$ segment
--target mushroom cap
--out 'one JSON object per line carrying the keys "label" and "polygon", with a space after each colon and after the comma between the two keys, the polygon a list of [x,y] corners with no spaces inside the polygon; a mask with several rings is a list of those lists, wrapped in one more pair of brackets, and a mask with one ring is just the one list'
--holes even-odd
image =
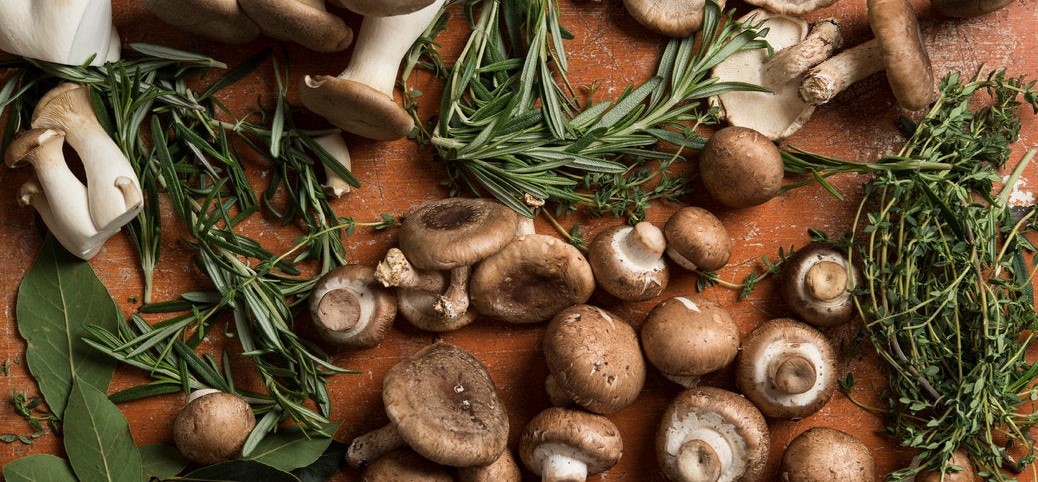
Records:
{"label": "mushroom cap", "polygon": [[481,313],[512,323],[533,323],[549,320],[564,308],[577,304],[585,303],[591,296],[595,287],[593,272],[588,262],[575,247],[551,236],[532,234],[518,238],[490,257],[477,264],[470,279],[469,287],[472,306]]}
{"label": "mushroom cap", "polygon": [[899,104],[908,110],[919,110],[925,108],[936,99],[937,93],[934,83],[934,74],[927,50],[923,43],[922,36],[914,9],[907,0],[867,0],[867,8],[870,25],[881,51],[887,79]]}
{"label": "mushroom cap", "polygon": [[834,4],[838,0],[747,0],[748,4],[759,7],[776,14],[787,15],[803,15]]}
{"label": "mushroom cap", "polygon": [[847,277],[848,261],[845,255],[828,243],[813,243],[798,250],[783,263],[779,281],[782,297],[793,311],[803,320],[819,328],[827,328],[847,322],[855,312],[853,296],[853,286],[861,284],[860,273],[856,267],[850,266],[851,276]]}
{"label": "mushroom cap", "polygon": [[239,8],[257,24],[262,32],[276,39],[295,42],[309,49],[319,52],[337,52],[345,49],[353,42],[353,31],[340,17],[324,9],[324,0],[315,1],[297,0],[238,0]]}
{"label": "mushroom cap", "polygon": [[871,482],[878,480],[873,459],[867,446],[855,437],[842,431],[826,427],[814,427],[802,433],[789,443],[782,457],[780,472],[783,482],[817,482],[838,480],[842,482]]}
{"label": "mushroom cap", "polygon": [[[638,23],[651,30],[660,34],[673,37],[686,37],[701,29],[706,1],[702,0],[685,0],[681,1],[667,0],[624,0],[624,4],[628,12]],[[723,10],[725,2],[721,0],[718,6]]]}
{"label": "mushroom cap", "polygon": [[353,348],[368,348],[376,346],[384,338],[396,315],[397,298],[393,293],[382,286],[374,277],[374,268],[360,265],[344,265],[329,271],[318,280],[311,294],[309,307],[312,321],[319,334],[328,341],[344,347]]}
{"label": "mushroom cap", "polygon": [[[961,447],[953,452],[947,463],[949,470],[942,475],[939,471],[924,471],[919,473],[914,480],[917,482],[973,482],[981,480],[977,474],[973,463],[969,456]],[[961,471],[951,472],[951,466],[961,467]]]}
{"label": "mushroom cap", "polygon": [[428,202],[406,215],[400,226],[399,237],[400,248],[408,260],[418,269],[443,270],[472,265],[499,251],[514,239],[518,215],[512,210],[496,201],[470,198],[448,198]]}
{"label": "mushroom cap", "polygon": [[239,7],[237,0],[143,0],[144,7],[167,23],[185,31],[225,43],[236,44],[249,42],[259,36],[260,29]]}
{"label": "mushroom cap", "polygon": [[415,12],[432,4],[434,0],[332,0],[333,3],[350,10],[365,17],[377,17],[402,15]]}
{"label": "mushroom cap", "polygon": [[517,462],[511,451],[506,449],[492,464],[486,466],[466,467],[458,469],[458,478],[459,482],[522,482],[522,474]]}
{"label": "mushroom cap", "polygon": [[629,301],[645,301],[658,296],[667,286],[669,279],[669,271],[663,256],[667,246],[666,239],[660,229],[648,222],[641,222],[634,226],[619,225],[608,228],[597,235],[590,245],[588,259],[598,285],[611,294],[622,300]]}
{"label": "mushroom cap", "polygon": [[832,397],[837,384],[836,353],[829,339],[821,332],[807,324],[791,319],[774,319],[761,324],[744,339],[736,365],[736,381],[739,389],[765,416],[786,419],[799,419],[815,413]]}
{"label": "mushroom cap", "polygon": [[364,482],[452,482],[453,478],[447,468],[423,457],[411,449],[405,447],[394,450],[379,457],[365,468],[362,478]]}
{"label": "mushroom cap", "polygon": [[478,317],[478,313],[473,310],[468,310],[449,322],[434,309],[439,298],[440,294],[418,289],[400,288],[397,292],[397,308],[400,315],[414,326],[424,331],[442,332],[453,331],[469,324]]}
{"label": "mushroom cap", "polygon": [[441,342],[428,346],[390,368],[383,381],[383,400],[387,414],[409,446],[424,457],[440,464],[459,467],[491,464],[505,449],[509,427],[506,409],[499,399],[494,385],[483,364],[477,359],[457,346]]}
{"label": "mushroom cap", "polygon": [[777,195],[781,188],[784,175],[784,168],[781,154],[776,146],[764,135],[752,129],[735,126],[731,126],[719,130],[708,140],[699,157],[700,173],[704,186],[714,199],[729,207],[742,208],[762,204]]}
{"label": "mushroom cap", "polygon": [[731,238],[721,221],[706,209],[693,206],[687,206],[677,210],[668,220],[663,229],[667,244],[667,253],[671,259],[684,268],[691,270],[701,269],[711,271],[719,269],[728,263],[731,253]]}
{"label": "mushroom cap", "polygon": [[934,10],[944,16],[955,18],[969,18],[982,15],[993,12],[1013,3],[1013,0],[933,0],[931,3]]}
{"label": "mushroom cap", "polygon": [[65,82],[48,91],[41,97],[33,111],[31,125],[35,128],[47,128],[64,131],[67,136],[69,132],[83,130],[85,124],[98,122],[93,114],[89,87],[84,84]]}
{"label": "mushroom cap", "polygon": [[797,44],[807,38],[809,27],[805,20],[799,17],[774,13],[756,8],[738,21],[753,23],[762,22],[762,27],[767,29],[765,38],[772,50],[763,48],[736,52],[715,67],[711,73],[721,81],[732,82],[742,82],[769,87],[774,92],[762,92],[737,90],[721,94],[716,97],[723,108],[725,121],[730,125],[754,129],[772,140],[788,137],[801,128],[813,113],[815,106],[804,101],[799,94],[799,88],[803,74],[780,83],[765,81],[764,66],[773,57],[773,53]]}
{"label": "mushroom cap", "polygon": [[174,422],[173,433],[174,442],[179,451],[188,459],[201,464],[214,464],[237,456],[256,423],[254,414],[247,402],[239,396],[224,392],[215,391],[196,398],[188,403],[177,416]]}
{"label": "mushroom cap", "polygon": [[702,376],[730,365],[739,351],[739,329],[727,310],[718,304],[698,297],[674,297],[659,303],[648,315],[640,330],[641,341],[646,358],[665,376],[678,379]]}
{"label": "mushroom cap", "polygon": [[21,132],[9,143],[5,152],[5,162],[8,167],[15,168],[23,166],[28,163],[34,162],[38,153],[37,149],[43,146],[51,145],[55,142],[60,143],[64,143],[64,133],[60,131],[44,128],[35,128]]}
{"label": "mushroom cap", "polygon": [[766,421],[754,405],[738,394],[718,388],[703,386],[686,390],[678,394],[664,412],[656,435],[656,450],[659,467],[670,480],[684,480],[681,475],[678,458],[684,445],[693,440],[701,440],[709,444],[720,460],[723,472],[720,480],[755,482],[762,479],[769,449],[770,440]]}
{"label": "mushroom cap", "polygon": [[537,414],[527,425],[521,436],[519,451],[520,457],[526,467],[537,475],[541,475],[544,461],[554,449],[563,451],[571,457],[579,459],[587,465],[587,474],[595,474],[607,470],[618,462],[622,454],[623,446],[620,431],[612,421],[604,416],[581,411],[556,407],[550,407]]}
{"label": "mushroom cap", "polygon": [[577,404],[592,412],[604,414],[616,412],[628,406],[638,397],[644,384],[646,371],[636,332],[627,322],[604,310],[588,305],[575,305],[560,312],[551,320],[544,335],[543,348],[548,367],[557,385]]}
{"label": "mushroom cap", "polygon": [[403,138],[414,128],[414,121],[408,113],[389,96],[363,83],[328,75],[304,76],[299,91],[301,101],[306,108],[323,117],[336,127],[358,136],[375,140],[388,141]]}

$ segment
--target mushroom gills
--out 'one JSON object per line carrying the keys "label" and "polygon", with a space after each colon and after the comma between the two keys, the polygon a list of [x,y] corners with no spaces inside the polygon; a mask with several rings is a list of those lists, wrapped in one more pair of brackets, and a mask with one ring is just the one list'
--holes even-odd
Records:
{"label": "mushroom gills", "polygon": [[665,450],[674,457],[679,457],[687,442],[697,440],[702,441],[713,449],[722,468],[718,482],[729,482],[737,480],[745,473],[747,466],[748,449],[745,442],[738,432],[736,427],[726,422],[719,414],[713,413],[698,414],[690,412],[681,417],[676,414],[676,418],[667,430],[665,435],[666,439]]}
{"label": "mushroom gills", "polygon": [[[774,343],[766,347],[761,355],[762,363],[757,364],[754,371],[754,384],[762,388],[762,392],[777,404],[785,406],[793,406],[810,405],[817,396],[823,391],[828,374],[824,372],[825,363],[822,352],[816,345],[809,343]],[[799,387],[795,390],[787,391],[775,383],[773,366],[782,363],[790,358],[797,358],[813,365],[811,372],[814,382],[807,388]]]}
{"label": "mushroom gills", "polygon": [[351,280],[347,282],[336,283],[330,286],[319,302],[319,309],[337,315],[331,319],[337,324],[328,326],[329,329],[339,332],[341,337],[351,337],[363,331],[366,327],[376,307],[376,302],[368,287],[361,280]]}

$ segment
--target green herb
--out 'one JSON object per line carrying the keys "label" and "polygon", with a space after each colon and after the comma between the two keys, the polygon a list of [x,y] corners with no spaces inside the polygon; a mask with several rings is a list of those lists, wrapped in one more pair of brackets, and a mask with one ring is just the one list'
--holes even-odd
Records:
{"label": "green herb", "polygon": [[174,446],[160,443],[143,445],[139,447],[143,468],[144,482],[148,482],[153,479],[166,480],[176,475],[184,470],[190,463]]}
{"label": "green herb", "polygon": [[187,474],[182,477],[176,477],[169,480],[178,480],[193,481],[206,480],[230,482],[253,482],[260,480],[267,482],[299,482],[298,478],[292,474],[256,461],[239,459],[220,463],[201,468]]}
{"label": "green herb", "polygon": [[787,249],[779,247],[777,260],[773,261],[768,256],[762,256],[760,260],[764,270],[759,271],[755,270],[745,276],[741,283],[735,283],[724,280],[714,271],[696,270],[698,277],[696,284],[697,291],[702,291],[711,286],[721,286],[726,288],[739,290],[739,299],[744,299],[749,296],[761,281],[780,272],[783,265],[788,258],[793,255],[795,248],[791,246]]}
{"label": "green herb", "polygon": [[78,480],[99,481],[137,481],[142,479],[143,471],[139,449],[134,445],[127,421],[117,407],[99,390],[78,380],[73,385],[64,421],[64,447]]}
{"label": "green herb", "polygon": [[0,363],[0,373],[1,373],[5,376],[9,375],[12,364],[11,360],[7,359],[5,359],[1,365]]}
{"label": "green herb", "polygon": [[66,460],[52,455],[44,454],[38,454],[19,458],[4,465],[3,470],[4,479],[8,482],[37,482],[41,481],[56,482],[77,482],[78,480],[74,474],[70,465]]}
{"label": "green herb", "polygon": [[340,425],[339,423],[329,423],[322,428],[322,433],[316,434],[307,433],[297,429],[284,429],[265,438],[249,455],[248,459],[257,461],[286,472],[306,467],[315,462],[325,453],[332,441],[332,436]]}
{"label": "green herb", "polygon": [[[16,413],[24,419],[29,425],[33,432],[28,438],[31,444],[32,439],[38,438],[46,433],[44,423],[50,431],[56,435],[61,434],[61,429],[60,420],[43,404],[43,399],[39,397],[29,396],[23,392],[12,392],[11,404]],[[25,436],[18,435],[18,439],[26,444]]]}

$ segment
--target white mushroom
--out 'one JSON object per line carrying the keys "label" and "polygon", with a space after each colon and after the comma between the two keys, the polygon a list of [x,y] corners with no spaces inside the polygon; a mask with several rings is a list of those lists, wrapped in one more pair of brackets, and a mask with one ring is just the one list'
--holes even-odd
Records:
{"label": "white mushroom", "polygon": [[0,4],[0,50],[25,57],[68,65],[82,65],[91,59],[90,65],[100,65],[120,59],[120,41],[118,33],[112,23],[111,0],[4,0]]}
{"label": "white mushroom", "polygon": [[[317,137],[314,140],[320,147],[336,161],[348,170],[352,169],[352,159],[348,147],[341,134],[336,133]],[[351,185],[343,178],[336,173],[328,164],[328,162],[322,162],[326,179],[325,183],[322,186],[326,194],[335,198],[339,198],[347,193],[351,190]]]}

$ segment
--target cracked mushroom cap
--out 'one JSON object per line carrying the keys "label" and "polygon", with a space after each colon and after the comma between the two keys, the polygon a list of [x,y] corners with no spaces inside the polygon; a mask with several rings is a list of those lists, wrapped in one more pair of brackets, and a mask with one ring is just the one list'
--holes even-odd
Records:
{"label": "cracked mushroom cap", "polygon": [[505,450],[509,427],[508,419],[495,387],[483,364],[470,354],[454,345],[438,342],[424,348],[407,359],[390,368],[383,381],[383,400],[387,414],[406,443],[425,458],[444,465],[461,467],[491,464]]}
{"label": "cracked mushroom cap", "polygon": [[432,4],[434,0],[332,0],[333,3],[350,10],[365,17],[378,17],[402,15],[415,12]]}
{"label": "cracked mushroom cap", "polygon": [[842,431],[826,427],[814,427],[800,434],[789,444],[783,454],[780,471],[783,482],[821,482],[825,481],[858,482],[872,482],[878,480],[874,462],[867,446],[855,437]]}
{"label": "cracked mushroom cap", "polygon": [[[706,0],[685,0],[681,1],[667,0],[624,0],[624,5],[632,18],[645,27],[660,34],[673,37],[687,37],[701,29],[706,5]],[[725,4],[724,0],[718,1],[719,7],[723,10]]]}
{"label": "cracked mushroom cap", "polygon": [[309,49],[319,52],[336,52],[344,50],[353,42],[353,31],[340,17],[325,10],[325,0],[237,0],[241,10],[258,25],[262,32],[276,39],[295,42]]}
{"label": "cracked mushroom cap", "polygon": [[309,307],[312,321],[319,334],[328,341],[340,346],[350,348],[370,348],[376,346],[384,337],[396,315],[397,298],[393,293],[383,287],[375,278],[374,268],[360,265],[344,265],[328,272],[318,280],[311,294]]}
{"label": "cracked mushroom cap", "polygon": [[575,305],[560,312],[551,320],[544,335],[543,350],[551,376],[555,382],[575,403],[592,412],[603,414],[614,413],[630,405],[640,394],[645,378],[645,366],[635,330],[625,321],[602,309],[588,305]]}
{"label": "cracked mushroom cap", "polygon": [[754,405],[738,394],[717,388],[703,386],[682,391],[664,411],[657,433],[656,442],[657,461],[662,471],[671,481],[694,482],[710,480],[757,482],[762,480],[769,449],[770,440],[766,421]]}
{"label": "cracked mushroom cap", "polygon": [[575,247],[551,236],[532,234],[518,238],[493,255],[476,265],[469,282],[471,304],[481,313],[511,323],[534,323],[549,320],[566,307],[587,302],[595,288],[593,272],[588,262]]}
{"label": "cracked mushroom cap", "polygon": [[833,396],[837,383],[835,349],[823,333],[804,323],[790,319],[776,319],[761,324],[744,339],[736,366],[736,381],[740,391],[759,408],[762,413],[769,417],[785,419],[800,419],[817,412]]}
{"label": "cracked mushroom cap", "polygon": [[328,75],[304,76],[299,90],[300,100],[307,109],[323,117],[336,127],[361,137],[382,141],[389,141],[406,137],[414,127],[414,120],[393,98],[363,83]]}
{"label": "cracked mushroom cap", "polygon": [[610,227],[598,234],[590,244],[588,259],[598,285],[611,294],[624,301],[644,301],[656,297],[666,288],[669,278],[669,272],[663,256],[667,248],[667,243],[664,232],[649,222],[639,222],[635,226],[621,225]]}
{"label": "cracked mushroom cap", "polygon": [[259,27],[240,8],[236,0],[143,0],[144,7],[167,23],[181,30],[229,44],[241,44],[256,39],[260,33]]}
{"label": "cracked mushroom cap", "polygon": [[178,450],[188,459],[199,464],[212,464],[233,458],[239,455],[247,437],[255,426],[256,421],[252,409],[244,399],[234,394],[212,390],[200,390],[193,394],[186,406],[181,410],[174,421],[173,434],[174,442]]}
{"label": "cracked mushroom cap", "polygon": [[678,210],[668,219],[663,230],[667,245],[666,252],[671,259],[683,268],[690,270],[701,269],[711,271],[719,269],[726,265],[731,255],[731,239],[724,226],[718,218],[704,208],[688,206]]}
{"label": "cracked mushroom cap", "polygon": [[666,377],[687,387],[696,384],[701,376],[719,370],[732,363],[739,350],[739,330],[728,311],[718,304],[698,297],[674,297],[659,303],[650,313],[641,327],[640,336],[646,358]]}
{"label": "cracked mushroom cap", "polygon": [[937,93],[934,83],[934,75],[927,49],[924,45],[916,14],[911,4],[906,0],[867,0],[867,7],[869,22],[875,38],[879,45],[888,82],[899,104],[908,110],[919,110],[925,108],[936,99]]}
{"label": "cracked mushroom cap", "polygon": [[521,435],[519,451],[520,457],[526,467],[544,480],[584,481],[586,476],[603,472],[617,463],[622,455],[623,447],[620,431],[614,423],[604,416],[581,411],[555,407],[551,407],[537,414],[528,424]]}
{"label": "cracked mushroom cap", "polygon": [[797,251],[783,263],[779,282],[782,296],[791,309],[803,320],[819,328],[833,327],[848,322],[855,312],[853,293],[854,286],[861,284],[860,273],[852,264],[849,268],[847,257],[828,243],[813,243]]}
{"label": "cracked mushroom cap", "polygon": [[488,199],[464,198],[447,198],[426,203],[405,216],[400,226],[399,239],[400,250],[417,269],[442,270],[471,265],[499,251],[515,238],[518,214],[502,204]]}
{"label": "cracked mushroom cap", "polygon": [[780,151],[766,136],[750,128],[731,126],[719,130],[708,140],[699,156],[699,170],[704,187],[715,200],[731,208],[743,208],[763,204],[777,195],[781,189],[785,171]]}
{"label": "cracked mushroom cap", "polygon": [[378,458],[365,468],[362,478],[364,482],[452,482],[453,478],[447,468],[423,457],[409,448],[404,447],[396,449]]}

